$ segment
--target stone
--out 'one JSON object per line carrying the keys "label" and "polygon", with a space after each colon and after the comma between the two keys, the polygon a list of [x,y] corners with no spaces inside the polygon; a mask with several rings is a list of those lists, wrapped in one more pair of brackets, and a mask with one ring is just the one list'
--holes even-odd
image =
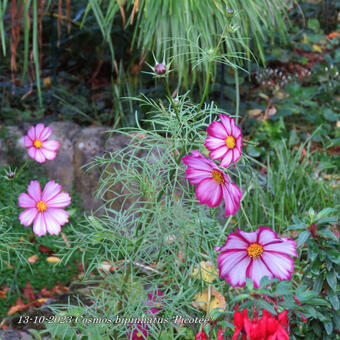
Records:
{"label": "stone", "polygon": [[26,332],[13,330],[0,330],[0,339],[3,340],[30,340],[34,338]]}
{"label": "stone", "polygon": [[74,140],[73,166],[74,170],[74,189],[82,196],[83,202],[83,207],[87,210],[97,210],[102,205],[102,201],[94,196],[98,187],[98,183],[100,176],[100,169],[97,167],[88,168],[87,165],[94,160],[96,156],[101,156],[104,154],[105,136],[106,127],[93,126],[82,129],[81,130]]}

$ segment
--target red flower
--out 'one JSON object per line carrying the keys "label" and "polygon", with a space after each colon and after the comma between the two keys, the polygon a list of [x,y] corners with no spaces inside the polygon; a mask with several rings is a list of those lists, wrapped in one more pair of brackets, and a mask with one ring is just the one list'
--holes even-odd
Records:
{"label": "red flower", "polygon": [[232,339],[233,340],[237,339],[238,336],[241,332],[242,336],[242,340],[246,340],[247,339],[244,328],[244,321],[242,313],[237,310],[237,307],[235,307],[235,311],[233,317],[234,321],[235,329]]}
{"label": "red flower", "polygon": [[289,311],[284,311],[277,316],[273,316],[272,314],[267,311],[263,309],[263,313],[261,319],[258,318],[257,314],[255,314],[252,321],[248,318],[248,312],[245,308],[242,313],[236,310],[234,314],[234,319],[235,331],[232,340],[236,340],[239,334],[242,333],[242,340],[246,340],[248,335],[248,340],[289,340],[289,336],[286,329],[288,325],[287,315]]}
{"label": "red flower", "polygon": [[217,339],[215,340],[223,340],[223,330],[222,332],[221,328],[218,329]]}

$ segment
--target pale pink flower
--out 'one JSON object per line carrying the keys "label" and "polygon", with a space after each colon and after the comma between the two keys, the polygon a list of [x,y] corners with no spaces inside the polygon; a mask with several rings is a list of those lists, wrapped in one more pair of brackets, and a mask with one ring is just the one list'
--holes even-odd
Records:
{"label": "pale pink flower", "polygon": [[290,280],[294,267],[294,260],[290,257],[297,256],[295,241],[287,238],[279,238],[275,232],[269,228],[259,226],[258,230],[254,232],[245,232],[239,229],[236,232],[229,235],[224,246],[215,248],[216,251],[221,251],[217,259],[221,278],[223,278],[234,287],[241,287],[245,285],[245,277],[250,278],[254,283],[255,288],[259,288],[262,277],[267,276],[271,279],[276,277],[280,280]]}
{"label": "pale pink flower", "polygon": [[49,181],[45,186],[43,192],[41,192],[41,187],[39,182],[33,179],[30,183],[27,189],[28,194],[24,193],[19,194],[18,203],[20,207],[26,209],[19,214],[20,223],[27,227],[33,223],[33,232],[39,236],[45,235],[46,233],[58,235],[61,230],[61,226],[68,222],[69,215],[65,210],[61,209],[67,206],[71,203],[71,198],[69,194],[62,191],[62,186],[53,181]]}
{"label": "pale pink flower", "polygon": [[188,155],[182,158],[184,164],[188,165],[185,178],[189,180],[190,184],[197,185],[195,189],[196,195],[201,204],[206,204],[210,207],[215,207],[219,205],[224,197],[225,205],[225,217],[236,213],[240,205],[240,201],[242,196],[240,189],[230,181],[229,177],[212,161],[203,156],[200,152],[193,150],[192,155]]}
{"label": "pale pink flower", "polygon": [[242,135],[241,130],[236,124],[234,119],[229,117],[226,115],[219,115],[220,121],[215,121],[210,124],[207,129],[207,133],[210,135],[206,139],[204,144],[209,151],[210,149],[210,157],[216,160],[221,159],[220,166],[224,167],[228,167],[232,163],[236,163],[241,156],[242,150]]}
{"label": "pale pink flower", "polygon": [[46,160],[51,160],[55,159],[56,155],[56,151],[60,145],[58,141],[54,140],[48,140],[48,139],[52,133],[52,129],[49,127],[45,127],[42,123],[30,127],[27,134],[24,138],[24,144],[28,149],[28,153],[30,157],[40,163],[44,163]]}

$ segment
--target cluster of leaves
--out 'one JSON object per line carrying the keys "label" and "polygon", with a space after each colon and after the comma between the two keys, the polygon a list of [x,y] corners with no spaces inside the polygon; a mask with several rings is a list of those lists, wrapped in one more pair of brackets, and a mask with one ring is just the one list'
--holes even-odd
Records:
{"label": "cluster of leaves", "polygon": [[316,214],[313,209],[308,210],[308,214],[303,220],[293,216],[294,224],[288,227],[289,230],[300,230],[298,241],[298,246],[304,246],[301,256],[301,264],[304,268],[303,276],[303,280],[306,290],[304,295],[317,298],[315,302],[305,310],[305,315],[309,317],[308,322],[303,329],[303,334],[312,338],[320,338],[325,330],[327,335],[325,338],[332,339],[333,332],[340,329],[340,323],[339,310],[340,306],[339,301],[340,286],[338,277],[340,268],[339,239],[339,232],[336,228],[336,224],[338,219],[333,215],[337,213],[337,209],[326,208]]}

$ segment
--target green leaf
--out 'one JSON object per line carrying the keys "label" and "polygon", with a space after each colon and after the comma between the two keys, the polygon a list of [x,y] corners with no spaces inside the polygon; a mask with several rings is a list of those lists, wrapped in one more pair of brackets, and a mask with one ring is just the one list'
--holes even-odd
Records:
{"label": "green leaf", "polygon": [[339,120],[339,114],[338,114],[331,110],[327,108],[325,110],[324,108],[323,114],[324,118],[329,121],[334,122],[338,120]]}
{"label": "green leaf", "polygon": [[308,239],[310,237],[310,233],[309,231],[305,231],[301,233],[300,234],[298,238],[297,247],[301,247]]}
{"label": "green leaf", "polygon": [[317,278],[314,282],[313,289],[315,291],[319,294],[321,291],[324,283],[324,279],[323,274],[319,274]]}
{"label": "green leaf", "polygon": [[318,231],[318,234],[326,238],[332,239],[333,241],[338,242],[338,240],[334,233],[332,232],[328,229],[323,229]]}
{"label": "green leaf", "polygon": [[317,214],[316,219],[318,220],[326,216],[332,214],[330,213],[336,212],[336,209],[332,208],[328,208],[330,207],[326,208],[322,210]]}
{"label": "green leaf", "polygon": [[333,329],[333,325],[332,321],[327,321],[329,322],[324,322],[323,324],[326,331],[329,336],[332,333]]}
{"label": "green leaf", "polygon": [[332,271],[327,273],[326,278],[329,285],[335,292],[336,290],[337,284],[337,280],[335,270],[333,269]]}
{"label": "green leaf", "polygon": [[336,292],[330,289],[330,287],[328,287],[327,290],[328,297],[330,302],[334,308],[335,310],[339,310],[340,305],[339,303],[339,299]]}
{"label": "green leaf", "polygon": [[232,299],[233,304],[235,302],[241,301],[239,300],[247,299],[249,298],[249,294],[241,294]]}
{"label": "green leaf", "polygon": [[266,309],[268,311],[272,314],[275,315],[277,314],[273,306],[272,306],[267,302],[264,300],[261,299],[257,300],[257,305],[258,305],[262,308]]}
{"label": "green leaf", "polygon": [[307,27],[313,31],[315,33],[317,33],[320,29],[320,24],[318,20],[319,19],[313,18],[309,18],[311,19],[308,19],[307,23]]}

